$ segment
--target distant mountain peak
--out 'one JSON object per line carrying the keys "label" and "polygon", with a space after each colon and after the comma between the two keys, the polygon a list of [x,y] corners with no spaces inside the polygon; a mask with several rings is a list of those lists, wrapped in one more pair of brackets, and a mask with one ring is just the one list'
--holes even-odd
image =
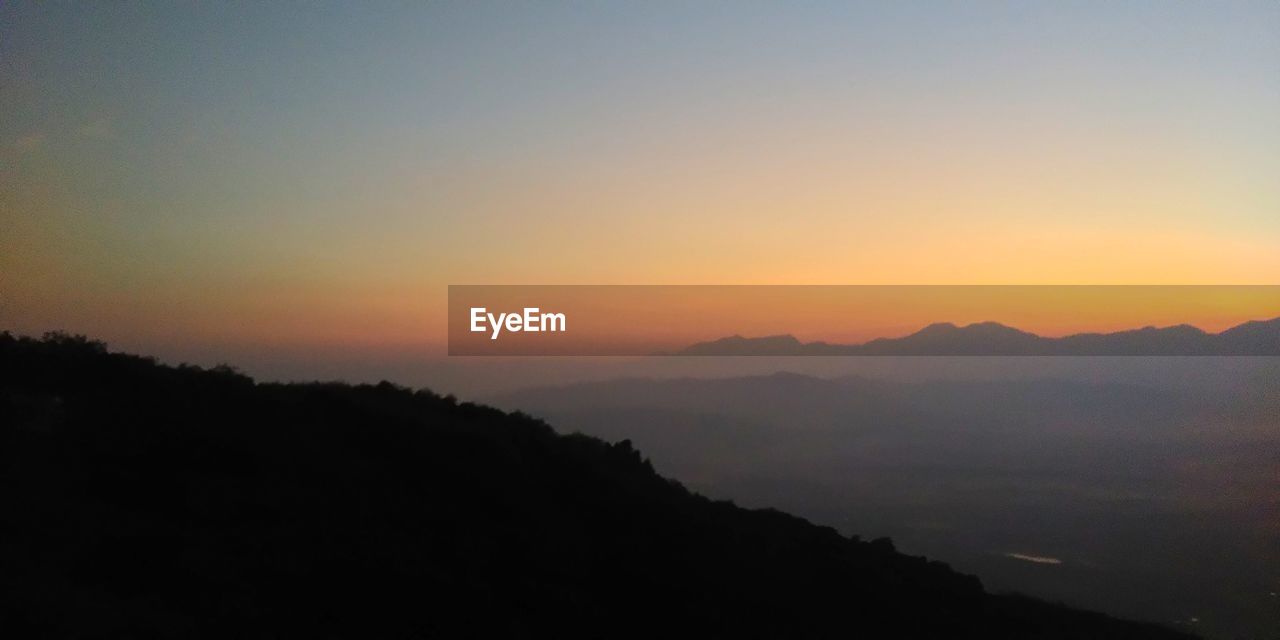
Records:
{"label": "distant mountain peak", "polygon": [[937,322],[928,325],[916,332],[916,335],[923,334],[941,333],[952,332],[959,330],[959,328],[956,324],[949,322]]}
{"label": "distant mountain peak", "polygon": [[1023,332],[1022,331],[1004,324],[994,321],[984,321],[970,324],[963,328],[968,329],[992,329]]}

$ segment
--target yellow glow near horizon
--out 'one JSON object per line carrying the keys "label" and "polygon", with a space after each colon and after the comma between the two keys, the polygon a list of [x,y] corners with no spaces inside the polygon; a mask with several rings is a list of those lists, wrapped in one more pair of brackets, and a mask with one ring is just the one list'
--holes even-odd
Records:
{"label": "yellow glow near horizon", "polygon": [[[1096,7],[951,7],[923,13],[887,2],[880,6],[743,8],[735,19],[701,7],[583,8],[552,21],[533,9],[445,11],[434,4],[373,15],[316,15],[315,33],[244,32],[223,13],[189,9],[211,40],[200,46],[163,18],[150,23],[117,6],[79,8],[97,17],[88,21],[62,7],[17,7],[4,25],[12,63],[0,69],[0,105],[9,117],[0,122],[0,328],[26,333],[65,328],[145,350],[148,344],[295,345],[328,348],[444,345],[446,286],[456,284],[1275,284],[1280,276],[1280,48],[1273,29],[1275,6],[1225,13],[1191,5],[1128,13]],[[263,24],[289,24],[288,9],[242,6]],[[866,337],[862,329],[790,329],[842,341]],[[1167,320],[1218,328],[1230,319],[1194,315]],[[326,32],[352,37],[347,55],[334,51]],[[130,68],[134,84],[96,82]],[[379,29],[349,30],[352,19],[377,21]],[[876,331],[910,328],[886,318]]]}

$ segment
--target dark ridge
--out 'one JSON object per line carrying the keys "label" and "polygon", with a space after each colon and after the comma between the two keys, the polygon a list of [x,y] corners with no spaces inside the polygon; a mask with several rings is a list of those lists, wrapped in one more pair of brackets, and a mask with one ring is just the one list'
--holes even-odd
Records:
{"label": "dark ridge", "polygon": [[960,327],[951,323],[933,323],[912,334],[896,338],[880,338],[861,344],[804,343],[790,335],[759,338],[745,338],[740,336],[695,344],[674,353],[680,355],[973,355],[1168,356],[1225,355],[1268,356],[1280,355],[1280,318],[1264,321],[1250,321],[1217,334],[1211,334],[1191,325],[1183,324],[1162,328],[1150,327],[1104,334],[1098,333],[1077,334],[1058,338],[1044,337],[994,322],[982,322]]}
{"label": "dark ridge", "polygon": [[0,340],[0,627],[13,638],[639,638],[667,637],[742,638],[1182,638],[1173,631],[1017,597],[986,594],[978,580],[939,563],[897,553],[889,540],[860,541],[777,511],[747,510],[696,495],[658,475],[628,440],[612,444],[588,437],[558,435],[542,421],[395,385],[261,384],[227,367],[160,366],[150,359],[108,352],[103,344],[56,333],[37,341],[3,334]]}

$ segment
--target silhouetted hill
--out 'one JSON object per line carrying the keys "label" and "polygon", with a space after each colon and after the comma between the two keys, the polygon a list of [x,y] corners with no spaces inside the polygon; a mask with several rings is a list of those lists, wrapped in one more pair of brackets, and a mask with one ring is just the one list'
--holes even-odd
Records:
{"label": "silhouetted hill", "polygon": [[1217,334],[1210,334],[1188,324],[1162,328],[1150,327],[1104,334],[1098,333],[1077,334],[1058,338],[1043,337],[993,322],[976,323],[961,327],[948,323],[935,323],[905,337],[876,339],[865,343],[851,345],[820,342],[804,343],[790,335],[749,338],[739,336],[695,344],[676,352],[676,355],[998,355],[1147,356],[1236,355],[1271,356],[1280,355],[1280,318],[1266,321],[1251,321]]}
{"label": "silhouetted hill", "polygon": [[887,540],[864,542],[779,512],[743,509],[703,498],[658,475],[628,441],[612,444],[584,436],[559,436],[541,421],[394,385],[260,384],[227,368],[165,367],[143,358],[107,352],[101,344],[59,335],[39,341],[0,335],[0,581],[0,627],[7,637],[231,638],[598,637],[1175,638],[1171,631],[1019,598],[985,594],[978,580],[932,561],[900,555]]}

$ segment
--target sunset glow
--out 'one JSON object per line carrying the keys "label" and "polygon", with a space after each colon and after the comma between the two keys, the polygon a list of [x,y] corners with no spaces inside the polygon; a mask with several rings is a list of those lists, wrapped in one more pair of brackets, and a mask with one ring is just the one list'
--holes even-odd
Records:
{"label": "sunset glow", "polygon": [[[1104,21],[1082,7],[1028,7],[998,12],[974,5],[757,7],[732,14],[711,4],[658,12],[624,5],[543,9],[431,5],[402,10],[314,9],[294,37],[272,37],[301,19],[280,7],[201,8],[188,14],[115,6],[5,6],[0,129],[0,321],[21,333],[63,328],[146,350],[171,344],[419,347],[442,349],[448,284],[1273,284],[1280,265],[1280,53],[1274,4],[1261,3],[1224,11],[1187,3],[1142,13],[1117,7]],[[869,320],[873,328],[793,327],[797,334],[849,340],[920,324],[916,317]],[[1153,321],[1221,327],[1247,314],[1226,317],[1155,315]],[[1136,318],[1117,317],[1096,326],[1121,328]],[[1048,334],[1075,329],[1045,324]]]}

